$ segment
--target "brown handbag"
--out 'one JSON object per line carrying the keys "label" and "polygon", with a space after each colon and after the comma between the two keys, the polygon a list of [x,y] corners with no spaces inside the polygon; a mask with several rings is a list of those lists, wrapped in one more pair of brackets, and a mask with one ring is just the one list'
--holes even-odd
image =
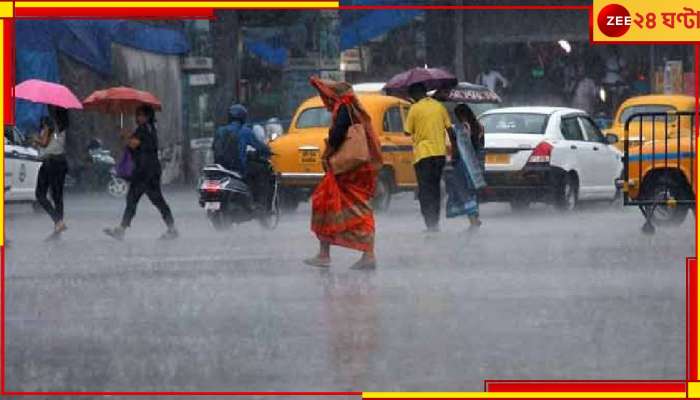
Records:
{"label": "brown handbag", "polygon": [[370,160],[369,150],[366,132],[362,124],[357,123],[353,123],[348,129],[346,137],[336,152],[331,155],[328,161],[332,172],[336,175],[342,174],[353,170]]}

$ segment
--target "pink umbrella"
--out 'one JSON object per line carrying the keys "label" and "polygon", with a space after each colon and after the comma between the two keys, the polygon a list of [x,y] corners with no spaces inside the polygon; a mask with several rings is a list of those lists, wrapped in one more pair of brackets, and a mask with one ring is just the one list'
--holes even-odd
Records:
{"label": "pink umbrella", "polygon": [[82,109],[83,107],[81,103],[78,99],[69,89],[62,85],[56,83],[48,82],[36,79],[31,79],[22,82],[15,86],[15,97],[33,102],[61,107],[63,108]]}

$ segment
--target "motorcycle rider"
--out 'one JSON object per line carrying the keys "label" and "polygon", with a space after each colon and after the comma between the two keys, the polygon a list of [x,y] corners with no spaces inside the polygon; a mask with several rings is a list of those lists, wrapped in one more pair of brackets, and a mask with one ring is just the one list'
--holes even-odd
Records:
{"label": "motorcycle rider", "polygon": [[[254,201],[258,204],[268,205],[271,192],[272,172],[268,161],[271,154],[270,150],[266,143],[258,138],[250,127],[245,124],[247,117],[247,110],[242,104],[233,104],[228,111],[229,123],[217,129],[212,145],[214,157],[214,162],[229,170],[238,172],[243,176],[251,189]],[[249,147],[253,148],[255,152],[249,152]]]}

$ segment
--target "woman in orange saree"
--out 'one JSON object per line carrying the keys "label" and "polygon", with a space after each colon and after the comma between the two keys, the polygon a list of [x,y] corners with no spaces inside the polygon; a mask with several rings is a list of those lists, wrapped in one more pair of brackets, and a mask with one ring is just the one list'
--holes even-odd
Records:
{"label": "woman in orange saree", "polygon": [[[306,264],[327,269],[331,264],[330,245],[346,247],[363,252],[362,257],[350,268],[357,269],[371,269],[377,267],[374,251],[374,240],[375,224],[371,201],[374,194],[378,172],[382,164],[382,159],[379,140],[373,129],[370,117],[353,92],[351,85],[345,82],[338,82],[311,77],[310,82],[317,90],[324,104],[332,116],[332,120],[327,144],[323,157],[323,161],[326,172],[323,178],[312,195],[312,211],[311,228],[319,240],[320,244],[319,252],[315,257],[304,260]],[[362,124],[366,133],[370,160],[351,171],[335,175],[329,166],[328,159],[340,148],[351,124]]]}

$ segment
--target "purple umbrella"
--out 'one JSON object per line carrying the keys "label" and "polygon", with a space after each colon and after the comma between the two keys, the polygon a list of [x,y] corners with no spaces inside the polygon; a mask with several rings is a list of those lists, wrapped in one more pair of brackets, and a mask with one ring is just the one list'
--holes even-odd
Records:
{"label": "purple umbrella", "polygon": [[450,73],[444,70],[436,68],[415,68],[401,73],[395,76],[384,86],[384,90],[388,93],[406,93],[410,85],[417,83],[423,83],[428,91],[442,89],[449,89],[457,85],[458,81],[456,77]]}

